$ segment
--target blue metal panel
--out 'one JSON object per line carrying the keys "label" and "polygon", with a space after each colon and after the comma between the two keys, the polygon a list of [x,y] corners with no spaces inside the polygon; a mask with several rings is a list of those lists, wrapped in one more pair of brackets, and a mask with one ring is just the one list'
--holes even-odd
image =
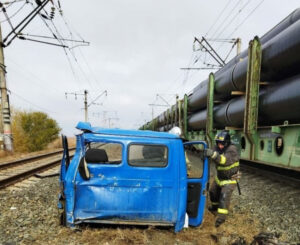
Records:
{"label": "blue metal panel", "polygon": [[[208,167],[206,159],[202,179],[187,179],[187,174],[184,150],[181,139],[176,136],[166,133],[156,133],[149,131],[107,130],[93,128],[88,124],[83,123],[78,126],[85,132],[77,137],[77,141],[76,152],[65,175],[65,177],[61,179],[64,189],[66,216],[67,225],[72,226],[85,220],[125,220],[144,223],[160,223],[174,225],[176,233],[181,230],[184,224],[187,205],[187,185],[192,182],[201,183],[202,189],[206,187]],[[122,160],[121,164],[88,164],[88,168],[91,175],[90,180],[84,180],[80,175],[78,171],[79,163],[85,152],[85,144],[89,142],[98,142],[109,142],[122,144]],[[132,143],[136,143],[166,145],[168,148],[168,165],[165,167],[137,167],[128,165],[127,158],[128,146]],[[189,219],[190,225],[198,225],[202,223],[205,201],[205,197],[201,189],[198,217],[194,219]],[[195,142],[197,143],[206,144],[202,142]]]}
{"label": "blue metal panel", "polygon": [[74,156],[71,161],[64,179],[63,182],[64,190],[65,202],[66,218],[66,222],[67,226],[74,226],[74,217],[73,212],[74,214],[75,198],[75,179],[78,168],[79,161],[82,156],[84,147],[83,136],[84,135],[77,135],[76,137],[77,141],[76,146],[76,151]]}
{"label": "blue metal panel", "polygon": [[122,136],[131,137],[129,136],[136,137],[143,137],[160,138],[177,139],[180,137],[179,136],[172,134],[164,132],[159,132],[147,130],[132,130],[114,129],[95,127],[91,127],[90,123],[84,122],[79,122],[76,127],[77,129],[90,132],[95,134],[110,135],[115,135],[119,137]]}
{"label": "blue metal panel", "polygon": [[[76,191],[69,195],[70,199],[75,194],[74,218],[71,222],[87,219],[112,219],[133,220],[138,223],[140,221],[169,223],[174,225],[178,223],[179,189],[179,180],[178,176],[179,170],[179,162],[176,158],[177,154],[175,141],[182,144],[180,139],[172,141],[160,138],[155,139],[131,137],[127,137],[120,140],[120,137],[88,134],[84,134],[83,137],[87,142],[101,141],[110,142],[119,142],[123,144],[122,156],[123,160],[121,164],[117,165],[93,164],[89,164],[88,168],[92,176],[90,180],[83,180],[78,172],[76,175]],[[127,151],[126,146],[132,142],[139,143],[163,144],[167,146],[169,150],[168,166],[159,168],[149,167],[137,167],[129,166],[127,162]],[[180,215],[181,220],[185,213],[181,210]],[[67,206],[67,210],[71,211],[71,206]],[[184,206],[181,201],[180,207]],[[183,184],[180,188],[184,189]]]}
{"label": "blue metal panel", "polygon": [[174,151],[174,156],[177,160],[177,163],[179,167],[177,171],[177,178],[179,182],[178,187],[178,212],[177,221],[175,225],[175,232],[179,232],[184,226],[186,212],[187,200],[187,171],[186,167],[184,150],[183,145],[181,141],[176,141],[176,154]]}

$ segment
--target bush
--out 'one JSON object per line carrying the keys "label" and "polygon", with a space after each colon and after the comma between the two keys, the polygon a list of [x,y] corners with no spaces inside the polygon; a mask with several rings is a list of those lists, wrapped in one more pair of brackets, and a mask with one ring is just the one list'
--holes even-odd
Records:
{"label": "bush", "polygon": [[54,119],[49,118],[47,114],[42,112],[27,112],[16,111],[13,113],[12,124],[12,129],[14,140],[14,147],[15,151],[20,152],[30,152],[42,150],[51,142],[58,138],[59,133],[61,129],[59,127],[57,123]]}

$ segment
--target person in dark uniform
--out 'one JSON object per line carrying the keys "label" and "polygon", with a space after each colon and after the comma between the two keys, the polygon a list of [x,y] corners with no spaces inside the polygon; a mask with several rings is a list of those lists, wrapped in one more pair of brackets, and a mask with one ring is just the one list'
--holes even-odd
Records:
{"label": "person in dark uniform", "polygon": [[239,155],[237,147],[231,143],[230,135],[228,131],[223,130],[216,135],[215,139],[216,145],[214,149],[207,149],[205,153],[207,157],[210,157],[216,165],[217,173],[209,191],[211,203],[212,204],[208,209],[213,212],[217,211],[217,216],[215,226],[218,227],[225,222],[227,216],[230,203],[231,195],[237,184],[237,180],[239,177]]}

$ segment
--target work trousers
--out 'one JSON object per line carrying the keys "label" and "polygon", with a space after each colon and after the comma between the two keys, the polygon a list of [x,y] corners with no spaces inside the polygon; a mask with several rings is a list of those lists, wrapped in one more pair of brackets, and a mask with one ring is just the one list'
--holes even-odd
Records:
{"label": "work trousers", "polygon": [[213,210],[217,211],[217,217],[218,217],[225,220],[228,214],[232,193],[236,187],[236,184],[226,184],[221,186],[217,184],[218,183],[214,180],[210,188],[209,192]]}

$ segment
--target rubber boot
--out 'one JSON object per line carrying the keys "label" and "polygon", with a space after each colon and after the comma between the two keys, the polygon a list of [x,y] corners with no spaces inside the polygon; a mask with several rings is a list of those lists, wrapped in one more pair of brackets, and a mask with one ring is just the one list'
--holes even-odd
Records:
{"label": "rubber boot", "polygon": [[216,219],[215,226],[216,227],[218,227],[225,222],[225,219],[219,217]]}
{"label": "rubber boot", "polygon": [[218,207],[219,206],[211,205],[213,206],[209,206],[208,209],[211,213],[216,214]]}

